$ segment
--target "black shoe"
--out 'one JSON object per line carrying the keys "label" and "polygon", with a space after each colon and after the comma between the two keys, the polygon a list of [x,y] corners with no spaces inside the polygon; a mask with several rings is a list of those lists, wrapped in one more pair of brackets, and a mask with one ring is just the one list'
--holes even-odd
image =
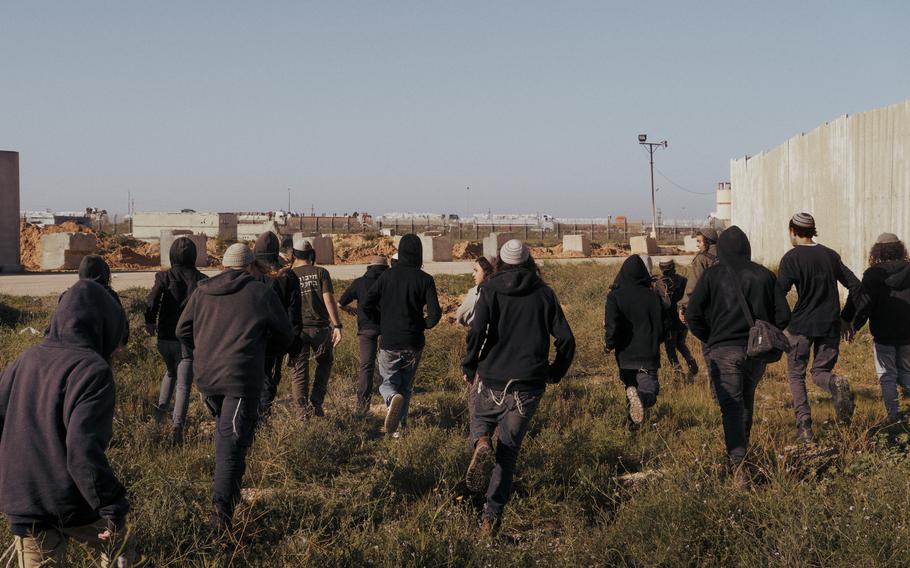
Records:
{"label": "black shoe", "polygon": [[315,405],[315,403],[312,407],[312,412],[314,416],[319,417],[324,417],[325,415],[324,411],[321,405]]}
{"label": "black shoe", "polygon": [[814,443],[814,434],[812,429],[811,422],[806,421],[797,424],[797,429],[796,440],[799,445],[810,445]]}
{"label": "black shoe", "polygon": [[688,376],[690,380],[694,379],[698,374],[700,369],[695,361],[688,361],[687,364],[689,369]]}
{"label": "black shoe", "polygon": [[488,489],[490,473],[495,465],[495,457],[493,449],[489,442],[488,438],[482,438],[476,443],[471,461],[466,473],[466,484],[469,490],[476,493],[484,492]]}
{"label": "black shoe", "polygon": [[390,400],[384,424],[386,435],[392,435],[397,431],[401,420],[404,407],[404,397],[400,394],[395,394]]}
{"label": "black shoe", "polygon": [[831,389],[833,402],[838,423],[845,426],[850,424],[855,408],[853,396],[848,379],[842,376],[833,376],[831,380]]}
{"label": "black shoe", "polygon": [[171,436],[171,442],[173,446],[182,446],[184,442],[184,429],[181,425],[180,427],[175,426],[172,431]]}
{"label": "black shoe", "polygon": [[154,418],[156,424],[163,424],[167,417],[168,411],[167,407],[162,407],[155,405]]}

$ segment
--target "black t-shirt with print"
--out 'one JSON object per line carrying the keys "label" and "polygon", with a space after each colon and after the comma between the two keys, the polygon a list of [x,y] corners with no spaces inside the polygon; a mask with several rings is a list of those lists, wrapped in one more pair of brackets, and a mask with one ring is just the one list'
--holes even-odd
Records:
{"label": "black t-shirt with print", "polygon": [[312,266],[300,266],[293,269],[300,281],[302,321],[304,327],[323,327],[331,325],[327,308],[324,301],[323,294],[328,293],[334,293],[331,277],[324,267]]}

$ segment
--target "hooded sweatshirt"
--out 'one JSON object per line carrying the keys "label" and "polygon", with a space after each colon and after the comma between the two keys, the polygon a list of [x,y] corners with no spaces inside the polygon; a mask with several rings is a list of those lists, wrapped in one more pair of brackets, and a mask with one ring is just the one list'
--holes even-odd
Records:
{"label": "hooded sweatshirt", "polygon": [[[434,279],[422,270],[422,243],[417,235],[409,234],[401,238],[398,251],[399,259],[397,264],[382,274],[368,291],[362,307],[371,322],[379,325],[381,334],[380,347],[387,350],[421,350],[425,344],[424,331],[434,327],[440,321],[441,313]],[[424,317],[424,307],[428,313]]]}
{"label": "hooded sweatshirt", "polygon": [[[270,286],[278,296],[292,325],[292,329],[296,343],[302,330],[302,311],[300,282],[297,276],[290,270],[286,270],[275,276],[263,273],[254,276],[257,280]],[[280,244],[277,236],[271,230],[259,235],[253,249],[254,254],[261,270],[265,272],[274,272],[280,264],[279,250]],[[291,355],[296,355],[300,350],[294,348]]]}
{"label": "hooded sweatshirt", "polygon": [[[565,375],[573,360],[576,346],[574,336],[554,291],[541,280],[536,271],[523,267],[506,266],[483,283],[467,339],[467,350],[463,363],[463,373],[469,377],[479,376],[485,386],[498,390],[511,389],[521,391],[544,388],[547,382],[559,382]],[[556,354],[553,362],[549,363],[551,337],[555,339]]]}
{"label": "hooded sweatshirt", "polygon": [[858,330],[868,321],[875,342],[885,345],[910,345],[910,262],[897,260],[871,266],[864,272],[862,280],[862,293],[858,301],[850,300],[844,310],[844,319],[853,321],[854,328]]}
{"label": "hooded sweatshirt", "polygon": [[789,329],[790,333],[811,337],[829,337],[838,336],[840,332],[841,306],[837,283],[839,282],[848,289],[851,297],[860,291],[861,283],[851,270],[845,266],[836,252],[820,244],[796,246],[785,254],[780,262],[777,283],[785,295],[795,285],[798,299],[793,311]]}
{"label": "hooded sweatshirt", "polygon": [[732,226],[721,234],[718,243],[718,263],[705,271],[691,296],[686,316],[690,332],[711,347],[728,346],[747,346],[750,327],[739,303],[737,288],[743,293],[754,320],[763,320],[784,329],[790,321],[790,309],[783,291],[777,284],[774,274],[766,268],[751,261],[751,246],[747,237],[737,226]]}
{"label": "hooded sweatshirt", "polygon": [[53,316],[48,334],[40,344],[27,350],[0,374],[0,509],[7,516],[14,534],[24,536],[33,528],[39,531],[52,527],[68,527],[89,524],[103,517],[119,529],[129,508],[125,490],[113,472],[105,454],[111,439],[115,402],[115,388],[108,360],[120,343],[126,320],[122,309],[103,286],[88,280],[80,280],[62,295]]}
{"label": "hooded sweatshirt", "polygon": [[666,332],[666,312],[657,294],[651,287],[652,278],[640,256],[634,254],[625,260],[606,299],[604,323],[606,349],[614,350],[619,369],[644,369],[655,370],[660,367],[660,347]]}
{"label": "hooded sweatshirt", "polygon": [[155,282],[147,298],[147,308],[145,312],[145,323],[150,324],[157,324],[157,336],[163,340],[176,341],[175,329],[180,316],[189,298],[195,290],[198,283],[208,277],[196,269],[195,265],[197,250],[194,242],[187,238],[177,238],[172,243],[169,253],[172,268],[156,273]]}
{"label": "hooded sweatshirt", "polygon": [[341,297],[339,303],[342,308],[357,300],[357,322],[359,331],[379,331],[380,325],[370,320],[364,309],[364,304],[367,294],[372,286],[389,268],[384,265],[374,265],[368,267],[366,273],[362,276],[354,280]]}
{"label": "hooded sweatshirt", "polygon": [[265,376],[265,359],[268,353],[272,355],[285,352],[293,339],[291,324],[278,297],[268,285],[258,281],[244,270],[226,269],[220,274],[199,283],[194,294],[189,299],[177,324],[176,335],[185,346],[195,350],[193,370],[200,392],[206,395],[259,398]]}
{"label": "hooded sweatshirt", "polygon": [[[122,308],[122,302],[118,294],[111,286],[111,271],[109,266],[101,256],[95,255],[88,255],[81,260],[79,270],[79,280],[91,280],[103,286]],[[127,321],[127,325],[125,329],[121,344],[126,345],[129,339],[129,326]]]}

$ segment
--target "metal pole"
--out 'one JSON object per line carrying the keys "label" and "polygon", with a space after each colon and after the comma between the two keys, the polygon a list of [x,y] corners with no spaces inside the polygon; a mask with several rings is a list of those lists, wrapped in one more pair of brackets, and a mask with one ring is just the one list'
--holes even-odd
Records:
{"label": "metal pole", "polygon": [[652,205],[652,230],[651,237],[657,239],[657,223],[656,200],[656,195],[654,181],[654,159],[653,159],[655,147],[651,146],[649,147],[650,161],[650,173],[651,183]]}

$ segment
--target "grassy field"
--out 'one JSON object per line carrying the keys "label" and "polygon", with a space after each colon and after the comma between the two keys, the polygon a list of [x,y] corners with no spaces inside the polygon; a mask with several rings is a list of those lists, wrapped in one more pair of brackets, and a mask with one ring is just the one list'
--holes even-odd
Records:
{"label": "grassy field", "polygon": [[[430,331],[411,412],[411,429],[398,441],[380,436],[381,415],[359,419],[354,416],[354,388],[357,360],[353,319],[346,316],[346,336],[338,352],[324,418],[297,422],[287,406],[287,371],[280,391],[284,404],[258,435],[250,455],[243,502],[238,511],[239,546],[232,558],[214,556],[204,548],[214,459],[210,420],[197,396],[192,400],[186,445],[169,448],[151,416],[163,367],[151,339],[140,335],[144,290],[132,290],[123,295],[136,335],[114,366],[119,398],[110,458],[130,491],[133,507],[130,522],[148,566],[524,566],[910,566],[910,469],[905,437],[885,430],[883,409],[871,360],[871,339],[865,331],[843,351],[839,370],[850,377],[857,391],[857,413],[849,430],[836,427],[829,397],[810,385],[819,450],[800,452],[794,448],[794,420],[782,362],[771,367],[759,387],[750,458],[760,473],[751,491],[734,490],[726,471],[719,411],[702,376],[689,385],[673,381],[666,368],[661,370],[661,395],[647,427],[632,434],[626,429],[624,397],[613,360],[602,355],[603,300],[616,269],[588,264],[545,268],[544,277],[556,290],[579,342],[578,356],[568,378],[547,392],[520,456],[514,496],[503,519],[503,536],[495,542],[480,540],[476,528],[478,500],[464,489],[463,474],[468,462],[466,396],[458,367],[465,331],[447,322]],[[29,325],[43,330],[55,298],[0,298],[7,307],[0,315],[0,365],[5,365],[40,338],[17,332]],[[437,277],[440,290],[457,295],[471,286],[467,277]],[[73,552],[73,566],[94,565],[79,547]],[[0,524],[0,541],[10,541],[5,522]]]}

